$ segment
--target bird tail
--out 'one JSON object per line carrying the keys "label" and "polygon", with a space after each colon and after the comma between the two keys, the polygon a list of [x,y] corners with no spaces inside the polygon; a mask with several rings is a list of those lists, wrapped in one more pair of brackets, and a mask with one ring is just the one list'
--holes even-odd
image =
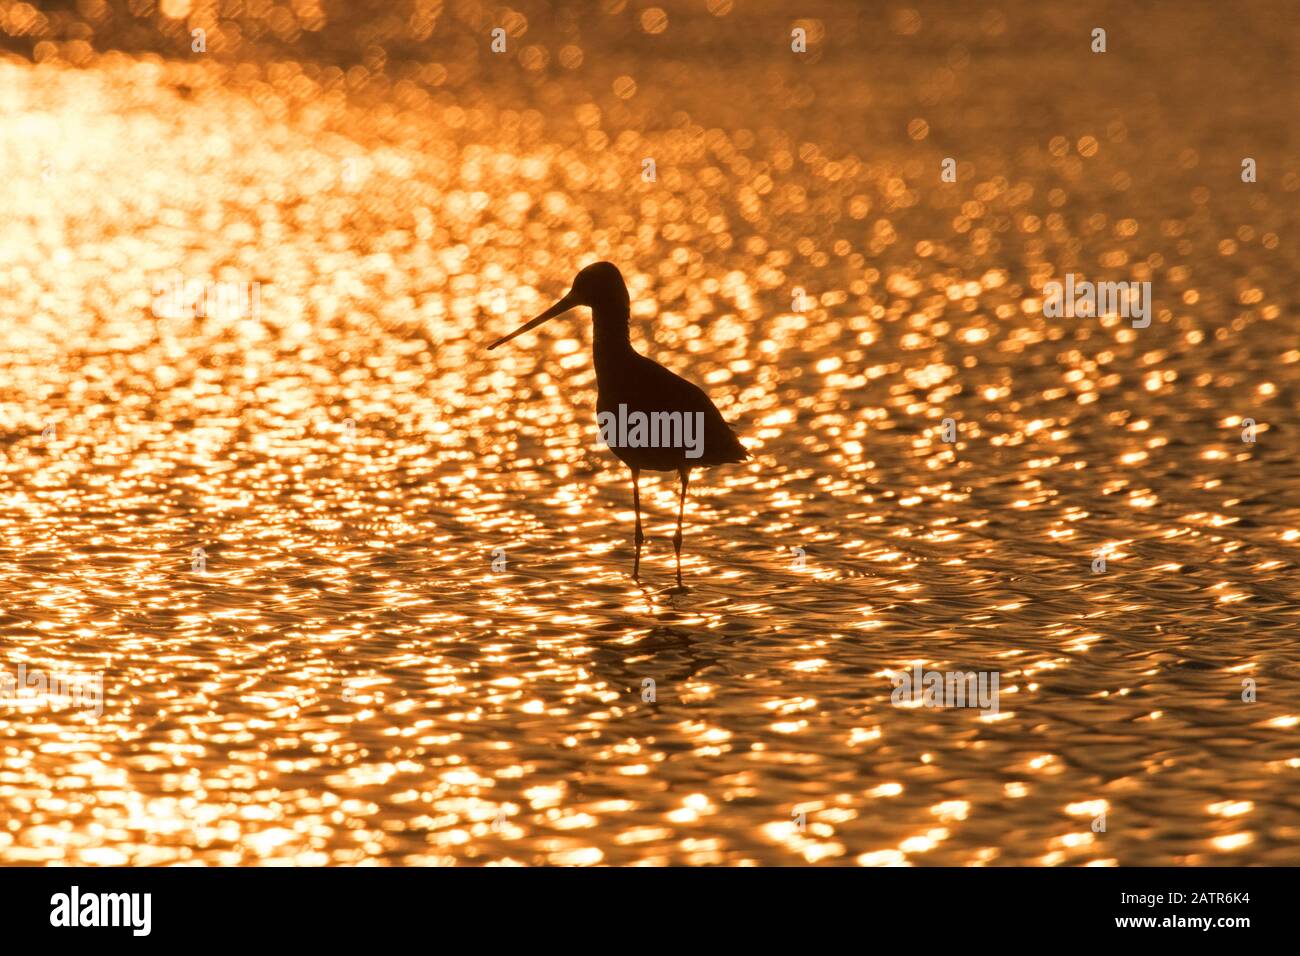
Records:
{"label": "bird tail", "polygon": [[732,447],[726,450],[726,456],[721,460],[725,463],[743,462],[751,457],[747,449],[733,433],[730,436],[732,443]]}

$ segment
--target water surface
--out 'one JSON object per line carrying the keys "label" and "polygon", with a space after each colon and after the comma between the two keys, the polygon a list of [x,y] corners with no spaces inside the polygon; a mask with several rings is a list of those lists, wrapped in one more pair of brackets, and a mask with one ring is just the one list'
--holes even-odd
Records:
{"label": "water surface", "polygon": [[[87,864],[1300,864],[1300,717],[1296,306],[1294,57],[1266,5],[1224,24],[1209,6],[1140,14],[1118,5],[1057,15],[816,6],[806,56],[791,53],[786,15],[716,2],[649,18],[616,2],[581,23],[535,17],[499,64],[486,49],[486,23],[457,46],[428,41],[400,65],[93,52],[0,60],[0,221],[0,668],[104,676],[102,716],[35,700],[0,707],[0,862]],[[674,477],[643,478],[648,540],[641,587],[630,579],[633,516],[627,471],[597,442],[588,314],[583,309],[488,355],[486,344],[551,303],[581,265],[615,260],[632,286],[634,344],[708,390],[754,458],[695,476],[687,511],[684,596],[671,595]],[[1041,285],[1068,274],[1152,283],[1153,323],[1042,317]],[[1000,674],[999,714],[894,706],[890,675],[913,666]],[[260,316],[154,314],[154,284],[180,278],[260,284]],[[1111,50],[1092,55],[1086,39],[1098,10],[1111,17]],[[1259,182],[1240,182],[1242,156],[1258,160]],[[958,159],[956,184],[939,180],[947,156]]]}

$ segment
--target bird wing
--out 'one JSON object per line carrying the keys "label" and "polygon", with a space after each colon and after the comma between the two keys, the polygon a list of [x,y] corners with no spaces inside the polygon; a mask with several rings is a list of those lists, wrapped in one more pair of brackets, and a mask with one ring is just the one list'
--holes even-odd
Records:
{"label": "bird wing", "polygon": [[679,411],[689,413],[703,413],[705,426],[704,439],[706,463],[743,461],[750,456],[715,405],[701,388],[644,356],[638,356],[641,360],[636,391],[640,392],[643,404],[636,406],[629,402],[629,408],[639,407],[644,411]]}

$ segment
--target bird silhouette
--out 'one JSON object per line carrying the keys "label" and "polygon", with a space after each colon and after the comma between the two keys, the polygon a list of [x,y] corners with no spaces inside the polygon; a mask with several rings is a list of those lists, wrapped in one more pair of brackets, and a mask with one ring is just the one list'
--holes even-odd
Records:
{"label": "bird silhouette", "polygon": [[[678,471],[681,486],[674,542],[677,590],[682,592],[681,556],[683,511],[692,468],[744,461],[750,455],[705,393],[697,386],[635,351],[629,339],[630,298],[621,272],[610,262],[598,262],[579,271],[566,295],[545,312],[488,346],[492,349],[576,307],[585,306],[592,310],[594,359],[597,381],[597,413],[603,440],[631,470],[636,521],[633,578],[639,582],[640,557],[643,540],[639,491],[640,471]],[[659,426],[637,434],[636,422]]]}

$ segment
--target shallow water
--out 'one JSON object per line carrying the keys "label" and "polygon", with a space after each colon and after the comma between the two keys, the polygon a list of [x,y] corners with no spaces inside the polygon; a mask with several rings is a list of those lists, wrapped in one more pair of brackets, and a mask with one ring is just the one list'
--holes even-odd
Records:
{"label": "shallow water", "polygon": [[[539,23],[523,40],[551,53],[502,66],[475,49],[420,68],[424,85],[293,61],[260,65],[122,54],[0,61],[0,220],[0,668],[103,677],[102,715],[36,698],[0,703],[0,861],[85,863],[1300,864],[1300,693],[1296,407],[1300,373],[1294,100],[1278,82],[1295,59],[1263,6],[1226,25],[1201,8],[1112,19],[1110,53],[1089,53],[1087,10],[1056,19],[901,10],[871,19],[822,6],[804,59],[790,53],[785,17],[737,12],[668,12],[666,30],[651,34],[626,9],[565,44]],[[554,301],[580,266],[601,257],[619,263],[632,289],[635,344],[708,391],[755,457],[695,476],[685,524],[686,595],[671,595],[675,478],[643,476],[648,541],[640,588],[630,578],[633,511],[627,471],[597,443],[588,313],[579,311],[488,355],[484,345]],[[1152,282],[1152,321],[1042,317],[1042,283],[1067,275]],[[999,712],[894,706],[891,675],[915,666],[999,674]],[[175,277],[261,283],[259,316],[153,314],[155,282]],[[1258,159],[1259,183],[1240,182],[1241,157]],[[958,182],[939,182],[944,157],[958,158]]]}

